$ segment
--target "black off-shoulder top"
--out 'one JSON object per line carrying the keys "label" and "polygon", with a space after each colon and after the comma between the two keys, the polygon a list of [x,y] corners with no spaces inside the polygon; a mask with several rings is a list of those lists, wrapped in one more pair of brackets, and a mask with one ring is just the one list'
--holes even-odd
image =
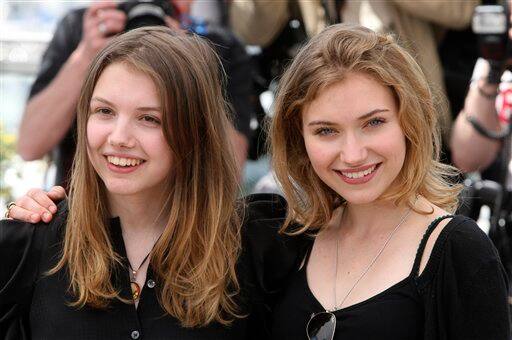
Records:
{"label": "black off-shoulder top", "polygon": [[[61,251],[68,210],[66,200],[58,205],[58,212],[50,224],[32,224],[9,220],[0,221],[0,335],[0,339],[184,339],[264,339],[269,337],[271,312],[275,301],[287,279],[294,271],[307,246],[303,238],[282,236],[277,233],[285,217],[286,203],[282,197],[269,194],[258,194],[245,198],[246,207],[242,233],[242,249],[237,268],[241,289],[238,300],[242,310],[247,316],[237,320],[229,327],[214,323],[202,328],[183,328],[175,318],[165,314],[157,299],[158,281],[150,266],[137,310],[133,304],[112,301],[107,309],[95,309],[87,306],[79,309],[68,305],[73,298],[69,291],[69,282],[65,269],[54,275],[46,275],[47,270],[55,266]],[[110,233],[115,250],[126,262],[126,256],[119,219],[113,218],[110,224]],[[129,299],[130,291],[128,271],[121,267],[115,269],[112,275],[113,282],[120,290],[122,296]]]}

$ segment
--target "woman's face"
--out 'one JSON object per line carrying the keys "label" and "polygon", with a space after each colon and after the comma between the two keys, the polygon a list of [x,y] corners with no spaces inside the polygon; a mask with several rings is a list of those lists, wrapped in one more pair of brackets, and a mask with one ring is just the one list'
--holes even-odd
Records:
{"label": "woman's face", "polygon": [[98,79],[91,98],[90,111],[87,126],[88,156],[94,168],[104,183],[109,194],[124,196],[128,195],[152,198],[160,197],[165,187],[164,182],[170,174],[172,162],[171,151],[164,136],[162,126],[162,111],[160,99],[154,83],[150,77],[122,63],[114,63],[105,68]]}
{"label": "woman's face", "polygon": [[365,204],[373,202],[389,189],[403,166],[406,152],[405,137],[399,123],[397,113],[397,105],[391,90],[365,74],[359,73],[351,73],[344,80],[325,89],[304,110],[302,118],[304,141],[311,164],[319,178],[348,202],[354,204]]}

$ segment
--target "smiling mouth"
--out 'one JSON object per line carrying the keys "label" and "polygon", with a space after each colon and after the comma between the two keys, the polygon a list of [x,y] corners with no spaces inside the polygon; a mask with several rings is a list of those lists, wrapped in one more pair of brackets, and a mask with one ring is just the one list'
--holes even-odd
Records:
{"label": "smiling mouth", "polygon": [[349,179],[360,179],[365,177],[373,173],[381,164],[382,163],[378,163],[367,169],[363,171],[355,172],[348,172],[337,170],[334,171],[337,172],[337,173]]}
{"label": "smiling mouth", "polygon": [[123,167],[132,167],[137,166],[141,164],[146,161],[141,159],[129,158],[120,157],[112,156],[106,156],[108,163],[109,163],[116,166]]}

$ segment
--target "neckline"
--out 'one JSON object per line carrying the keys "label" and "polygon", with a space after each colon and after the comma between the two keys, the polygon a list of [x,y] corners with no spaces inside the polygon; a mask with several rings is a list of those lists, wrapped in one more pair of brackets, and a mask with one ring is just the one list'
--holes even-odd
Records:
{"label": "neckline", "polygon": [[337,314],[350,311],[358,308],[370,303],[393,290],[397,289],[409,283],[414,283],[411,276],[409,275],[382,291],[366,299],[351,305],[333,311],[325,308],[312,291],[309,285],[307,277],[307,272],[304,266],[300,271],[301,278],[306,286],[306,293],[322,311],[328,310],[333,313]]}
{"label": "neckline", "polygon": [[[426,236],[428,241],[428,230],[432,224],[436,223],[437,227],[438,222],[446,218],[450,218],[447,224],[440,233],[434,244],[432,251],[423,271],[418,275],[415,271],[415,264],[417,260],[415,257],[412,269],[408,275],[399,281],[390,286],[384,290],[364,300],[340,309],[338,309],[330,312],[335,313],[340,313],[352,310],[372,302],[372,301],[393,290],[401,287],[409,283],[414,284],[415,288],[418,284],[418,283],[428,277],[432,272],[435,260],[439,255],[442,247],[449,234],[451,229],[450,225],[455,225],[454,220],[459,216],[455,215],[443,215],[434,219],[428,227],[418,246],[418,250],[419,250]],[[321,310],[326,311],[328,310],[320,302],[310,288],[307,276],[307,267],[314,243],[314,239],[311,246],[307,252],[305,261],[303,266],[299,269],[298,273],[306,286],[306,292],[314,302]],[[419,256],[417,252],[416,257]]]}

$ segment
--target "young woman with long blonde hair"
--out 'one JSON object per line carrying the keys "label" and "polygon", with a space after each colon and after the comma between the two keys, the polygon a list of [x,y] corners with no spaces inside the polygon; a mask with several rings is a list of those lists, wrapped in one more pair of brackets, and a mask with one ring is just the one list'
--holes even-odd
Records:
{"label": "young woman with long blonde hair", "polygon": [[[271,196],[246,202],[238,201],[238,173],[227,135],[231,126],[221,88],[219,59],[202,38],[161,27],[136,29],[117,37],[96,57],[89,70],[77,107],[78,137],[69,197],[59,205],[54,218],[48,226],[33,225],[12,220],[0,221],[0,256],[3,260],[0,270],[0,338],[5,339],[130,339],[225,339],[258,338],[265,325],[251,322],[258,313],[256,306],[268,299],[273,283],[280,280],[281,274],[267,276],[263,269],[267,249],[271,248],[278,228],[270,228],[277,213],[284,214],[283,206]],[[257,235],[251,231],[262,217],[266,223]],[[248,251],[242,251],[266,234],[268,230],[268,236]]]}

